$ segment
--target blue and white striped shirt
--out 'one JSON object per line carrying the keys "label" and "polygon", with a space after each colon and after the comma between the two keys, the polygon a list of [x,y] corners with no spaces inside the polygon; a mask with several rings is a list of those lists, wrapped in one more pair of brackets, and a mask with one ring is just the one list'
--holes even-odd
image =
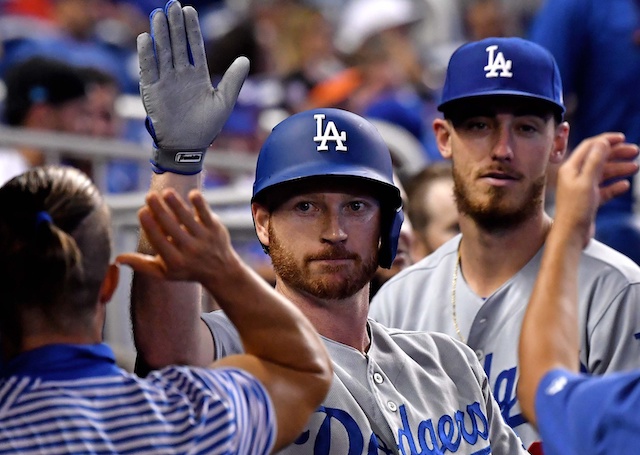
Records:
{"label": "blue and white striped shirt", "polygon": [[24,353],[5,365],[0,375],[0,453],[41,454],[119,454],[134,453],[157,454],[269,454],[274,442],[276,427],[274,410],[265,389],[255,378],[240,370],[227,368],[214,370],[185,367],[169,367],[150,374],[145,380],[116,367],[113,353],[106,344],[93,345],[51,345]]}

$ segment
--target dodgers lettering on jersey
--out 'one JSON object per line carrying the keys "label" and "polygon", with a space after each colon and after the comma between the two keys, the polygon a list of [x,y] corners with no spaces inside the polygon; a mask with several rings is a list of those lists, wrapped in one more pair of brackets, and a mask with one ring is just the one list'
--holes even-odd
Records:
{"label": "dodgers lettering on jersey", "polygon": [[[505,420],[513,429],[528,423],[520,408],[517,396],[517,390],[518,370],[516,366],[498,371],[492,372],[492,361],[494,357],[494,352],[485,353],[484,369],[490,382],[494,384],[493,393],[495,398],[498,403],[502,415]],[[581,364],[580,368],[582,372],[586,372],[585,366]]]}
{"label": "dodgers lettering on jersey", "polygon": [[[305,432],[292,444],[281,451],[279,455],[336,455],[445,454],[466,455],[491,453],[497,455],[526,454],[521,442],[501,417],[499,408],[491,394],[488,381],[480,363],[471,349],[445,335],[391,330],[369,320],[371,344],[366,354],[351,347],[329,339],[323,338],[334,365],[334,379],[330,389],[321,406],[310,418]],[[203,320],[214,334],[217,357],[240,351],[241,345],[229,320],[220,311],[202,315]]]}
{"label": "dodgers lettering on jersey", "polygon": [[[579,318],[582,329],[580,360],[582,370],[597,374],[623,369],[638,368],[640,364],[640,345],[635,338],[640,322],[638,307],[640,300],[640,270],[634,262],[593,239],[582,254],[579,272]],[[518,364],[517,342],[528,300],[539,269],[542,249],[524,267],[492,294],[483,298],[474,293],[461,274],[456,282],[457,320],[461,332],[481,363],[489,380],[492,393],[499,406],[504,419],[515,430],[527,447],[540,439],[534,427],[527,422],[522,414],[517,396]],[[401,272],[384,285],[372,300],[370,313],[373,318],[388,326],[412,330],[422,330],[446,333],[454,338],[458,337],[451,316],[452,277],[461,236],[459,234],[426,258]]]}
{"label": "dodgers lettering on jersey", "polygon": [[493,353],[487,353],[485,358],[484,369],[489,379],[494,384],[493,395],[499,406],[501,414],[508,425],[514,428],[526,423],[527,421],[523,414],[519,410],[518,401],[516,393],[517,385],[517,367],[508,368],[497,373],[495,380],[492,376],[492,365]]}
{"label": "dodgers lettering on jersey", "polygon": [[[366,437],[357,419],[346,410],[321,406],[316,412],[322,416],[318,424],[304,432],[294,443],[299,446],[308,445],[314,448],[308,452],[317,455],[326,455],[334,453],[377,455],[399,453],[406,455],[420,454],[425,455],[434,455],[448,453],[459,453],[461,447],[468,446],[472,447],[484,442],[488,445],[489,433],[489,426],[487,418],[479,402],[467,406],[465,411],[458,410],[451,415],[446,414],[435,420],[427,419],[412,426],[405,404],[397,408],[403,425],[397,429],[397,446],[389,447],[381,437],[372,432]],[[347,438],[340,436],[336,437],[332,432],[346,433]],[[474,453],[485,453],[483,448],[479,450],[474,449]],[[340,446],[346,441],[347,447]]]}
{"label": "dodgers lettering on jersey", "polygon": [[431,419],[422,421],[417,429],[416,439],[408,427],[409,423],[403,405],[400,410],[404,428],[401,428],[398,437],[400,443],[399,448],[404,455],[415,454],[442,454],[446,452],[457,453],[463,442],[474,447],[481,439],[488,442],[489,431],[487,418],[481,408],[479,403],[475,402],[467,407],[466,413],[460,410],[456,411],[453,417],[448,415],[443,415],[438,421],[435,428]]}

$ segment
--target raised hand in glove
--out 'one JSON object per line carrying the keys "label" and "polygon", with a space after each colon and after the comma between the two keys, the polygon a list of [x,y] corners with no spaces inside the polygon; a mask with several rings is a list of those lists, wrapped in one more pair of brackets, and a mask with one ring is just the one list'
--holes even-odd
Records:
{"label": "raised hand in glove", "polygon": [[146,126],[154,141],[154,150],[151,162],[155,173],[169,172],[188,175],[195,174],[201,171],[206,150],[221,130],[230,115],[240,90],[249,70],[249,60],[244,57],[238,57],[227,70],[217,88],[212,86],[206,60],[203,40],[196,10],[191,6],[182,7],[178,1],[170,0],[164,10],[156,9],[150,14],[151,32],[138,35],[137,43],[140,71],[140,91],[147,115]]}

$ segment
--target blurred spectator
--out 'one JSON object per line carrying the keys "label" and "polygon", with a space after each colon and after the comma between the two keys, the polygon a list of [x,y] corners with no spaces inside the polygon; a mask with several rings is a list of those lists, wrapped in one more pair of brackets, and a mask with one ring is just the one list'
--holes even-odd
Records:
{"label": "blurred spectator", "polygon": [[116,101],[121,92],[118,82],[111,74],[94,67],[84,67],[79,70],[85,82],[87,93],[89,112],[89,134],[96,137],[105,138],[116,138],[122,135],[123,121],[118,115],[115,107]]}
{"label": "blurred spectator", "polygon": [[[84,81],[78,69],[64,63],[41,57],[34,57],[16,65],[7,72],[5,80],[7,92],[4,104],[4,120],[8,125],[43,130],[84,134],[88,134],[88,108]],[[0,150],[0,184],[31,167],[45,163],[43,151],[23,146],[20,150],[6,149]]]}
{"label": "blurred spectator", "polygon": [[12,23],[22,24],[30,10],[23,11],[19,8],[7,5],[6,10],[13,13],[2,18],[2,27],[13,30],[11,37],[4,37],[4,56],[0,64],[0,73],[4,74],[7,68],[24,59],[38,55],[59,59],[78,66],[90,66],[100,68],[117,78],[121,87],[128,92],[138,92],[138,72],[135,57],[135,37],[140,30],[132,30],[124,26],[119,27],[115,26],[116,3],[109,0],[56,0],[45,4],[49,13],[44,13],[38,22],[33,22],[34,26],[20,32]]}
{"label": "blurred spectator", "polygon": [[466,38],[473,41],[491,37],[497,37],[514,36],[516,33],[513,17],[507,15],[505,6],[503,0],[469,0],[464,11],[464,21],[466,28]]}
{"label": "blurred spectator", "polygon": [[432,163],[410,178],[406,186],[407,196],[406,213],[413,226],[414,238],[412,253],[414,261],[418,261],[431,253],[441,245],[456,235],[460,232],[458,221],[459,217],[454,197],[453,186],[454,186],[451,165],[450,161],[440,161]]}
{"label": "blurred spectator", "polygon": [[284,93],[283,107],[291,114],[302,111],[307,107],[308,92],[319,83],[335,75],[344,69],[344,64],[338,56],[332,40],[334,27],[325,16],[322,11],[312,6],[301,4],[291,6],[288,10],[288,17],[282,22],[278,32],[278,52],[276,56],[276,71],[282,81]]}
{"label": "blurred spectator", "polygon": [[425,155],[431,160],[441,159],[436,147],[430,124],[436,113],[434,103],[435,93],[425,85],[424,66],[412,35],[412,30],[423,17],[419,4],[410,0],[351,0],[346,6],[337,30],[335,44],[349,67],[334,77],[317,85],[310,93],[309,108],[324,106],[340,107],[360,114],[370,119],[381,119],[398,125],[409,131],[422,143]]}
{"label": "blurred spectator", "polygon": [[523,37],[527,36],[534,18],[542,4],[546,0],[502,0],[503,7],[510,23],[514,28],[513,33],[517,36]]}
{"label": "blurred spectator", "polygon": [[425,166],[430,162],[424,153],[424,146],[417,140],[413,134],[403,127],[387,121],[369,117],[368,119],[383,137],[390,151],[395,171],[403,183],[412,175]]}
{"label": "blurred spectator", "polygon": [[[371,300],[383,284],[398,273],[414,263],[411,252],[413,243],[415,236],[413,227],[410,221],[406,215],[406,209],[404,209],[405,216],[399,236],[397,252],[393,262],[390,268],[385,268],[379,267],[370,283],[370,294],[369,299]],[[397,175],[394,174],[394,182],[400,191],[404,206],[406,207],[407,201],[407,194]]]}
{"label": "blurred spectator", "polygon": [[[530,38],[550,50],[558,63],[563,83],[570,124],[570,146],[573,147],[585,138],[606,131],[620,131],[624,133],[628,142],[640,143],[640,92],[637,88],[640,75],[640,2],[633,0],[611,0],[604,2],[593,0],[548,0],[543,4],[532,26]],[[633,239],[640,237],[637,216],[634,212],[635,201],[633,189],[602,206],[596,216],[596,238],[606,243],[616,239],[611,245],[632,258],[640,259],[640,251],[634,249],[640,244]]]}
{"label": "blurred spectator", "polygon": [[[273,117],[287,116],[306,106],[308,89],[343,67],[333,50],[331,40],[332,27],[322,11],[306,1],[286,0],[273,0],[265,1],[249,0],[245,2],[229,2],[200,17],[207,51],[208,67],[215,86],[223,73],[238,55],[245,55],[251,60],[250,74],[245,82],[233,111],[214,144],[215,149],[245,153],[253,160],[265,137],[276,122],[271,122]],[[206,169],[204,187],[211,187],[229,184],[229,176],[214,169]]]}
{"label": "blurred spectator", "polygon": [[[91,67],[85,67],[80,69],[86,87],[88,102],[88,133],[92,136],[103,139],[124,139],[124,120],[119,115],[116,109],[117,98],[122,94],[117,80],[107,72]],[[112,159],[107,163],[106,180],[107,193],[118,193],[138,190],[140,162],[123,159]],[[66,162],[82,169],[90,175],[92,170],[87,162],[82,166],[79,159]]]}
{"label": "blurred spectator", "polygon": [[466,0],[417,0],[424,7],[424,18],[422,22],[417,24],[413,32],[417,45],[431,67],[437,66],[438,79],[437,86],[441,85],[449,58],[452,52],[465,40],[465,36],[463,19]]}
{"label": "blurred spectator", "polygon": [[281,24],[288,15],[287,10],[291,2],[287,0],[275,0],[269,1],[247,0],[248,7],[244,8],[233,7],[233,2],[229,2],[226,6],[209,15],[207,19],[202,19],[202,31],[206,46],[208,66],[213,79],[220,77],[239,54],[249,58],[251,65],[249,76],[264,75],[273,75],[275,68],[275,55],[278,51],[277,46],[277,32]]}

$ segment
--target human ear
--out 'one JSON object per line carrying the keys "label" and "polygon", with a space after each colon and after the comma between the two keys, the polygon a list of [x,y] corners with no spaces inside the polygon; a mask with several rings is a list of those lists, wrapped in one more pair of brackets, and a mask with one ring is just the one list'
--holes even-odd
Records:
{"label": "human ear", "polygon": [[563,161],[567,151],[568,143],[569,129],[569,125],[567,122],[563,122],[556,127],[555,135],[553,142],[553,149],[550,156],[550,162],[555,164],[559,164]]}
{"label": "human ear", "polygon": [[452,154],[450,145],[451,133],[450,131],[451,125],[447,120],[437,118],[433,122],[433,129],[437,145],[440,152],[444,159],[450,159]]}
{"label": "human ear", "polygon": [[254,202],[251,206],[255,229],[259,240],[261,244],[268,247],[269,245],[269,233],[270,213],[268,209],[260,204]]}
{"label": "human ear", "polygon": [[100,289],[99,298],[100,303],[106,303],[110,301],[117,287],[119,280],[119,267],[115,264],[110,264],[108,268],[104,278]]}

